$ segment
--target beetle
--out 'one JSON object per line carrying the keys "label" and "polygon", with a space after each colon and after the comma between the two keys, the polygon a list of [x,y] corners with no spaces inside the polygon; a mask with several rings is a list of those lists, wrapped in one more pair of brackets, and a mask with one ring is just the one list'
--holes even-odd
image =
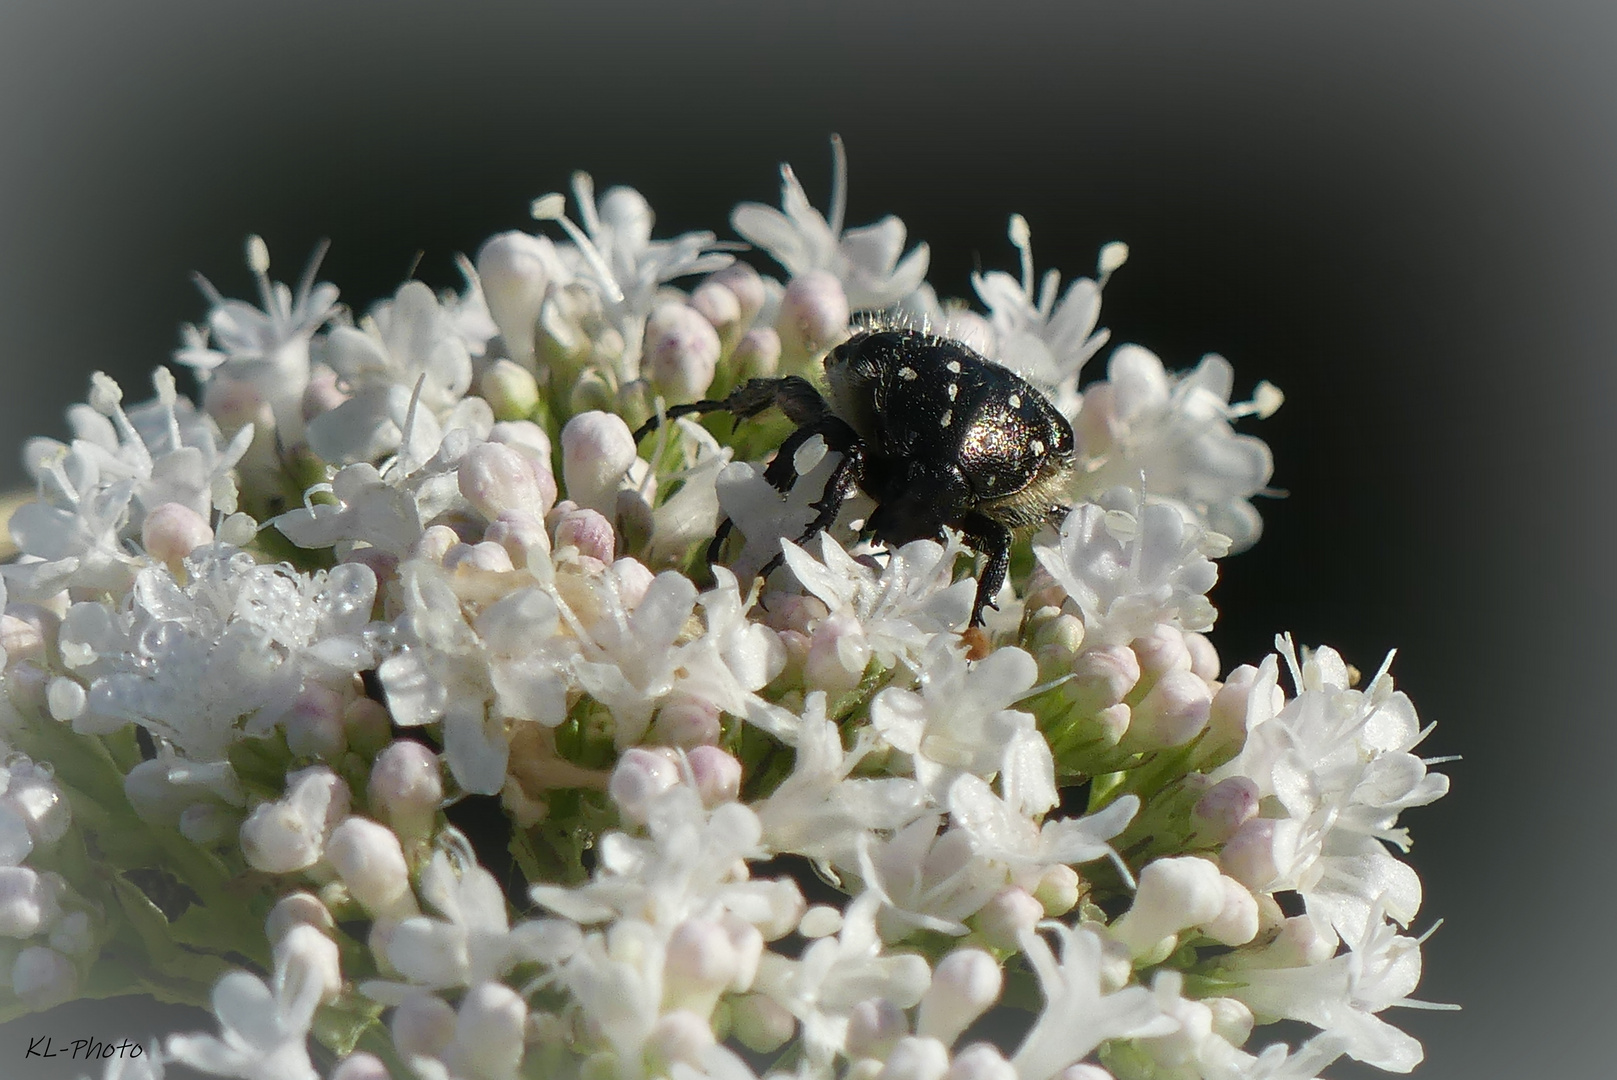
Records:
{"label": "beetle", "polygon": [[[1069,422],[1034,385],[958,341],[909,328],[863,329],[829,352],[823,362],[829,399],[801,376],[751,379],[724,397],[676,405],[635,432],[637,442],[667,419],[724,410],[740,421],[777,406],[796,426],[764,470],[765,479],[783,493],[796,484],[795,451],[816,435],[841,456],[813,509],[817,513],[796,542],[805,543],[832,524],[845,499],[859,487],[876,501],[863,532],[892,547],[920,539],[942,540],[945,526],[958,530],[967,545],[988,558],[979,577],[968,628],[980,627],[1006,577],[1014,532],[1061,518],[1071,509],[1064,500],[1073,471],[1074,437]],[[708,553],[715,558],[731,525],[726,520]],[[778,554],[762,572],[766,575],[782,561]]]}

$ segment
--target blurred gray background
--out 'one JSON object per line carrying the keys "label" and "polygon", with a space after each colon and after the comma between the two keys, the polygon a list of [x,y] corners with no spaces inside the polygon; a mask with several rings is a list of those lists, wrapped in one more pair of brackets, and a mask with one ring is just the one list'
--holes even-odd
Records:
{"label": "blurred gray background", "polygon": [[[1241,395],[1265,377],[1286,390],[1286,407],[1254,430],[1272,443],[1285,499],[1262,506],[1269,533],[1255,550],[1224,563],[1215,640],[1228,664],[1257,660],[1278,630],[1334,645],[1369,670],[1396,645],[1396,675],[1436,730],[1428,752],[1459,755],[1451,798],[1407,816],[1428,898],[1418,927],[1447,920],[1428,944],[1421,997],[1463,1004],[1463,1013],[1384,1013],[1426,1042],[1425,1078],[1611,1077],[1613,827],[1611,407],[1617,275],[1617,8],[1608,3],[1355,2],[967,3],[668,4],[209,3],[0,2],[0,372],[0,481],[22,481],[14,450],[28,434],[66,432],[60,416],[99,367],[122,379],[134,399],[205,306],[189,275],[203,271],[229,295],[251,296],[241,242],[250,231],[267,237],[279,279],[292,280],[321,236],[334,241],[324,274],[356,308],[393,292],[421,251],[419,277],[454,285],[453,257],[497,230],[526,227],[529,198],[564,187],[573,168],[641,188],[659,213],[659,234],[726,226],[734,201],[778,199],[778,162],[791,161],[822,208],[829,185],[828,133],[843,134],[851,156],[851,224],[894,212],[933,247],[933,284],[964,296],[974,267],[1015,269],[1006,215],[1027,216],[1040,266],[1089,273],[1101,242],[1127,240],[1133,256],[1108,289],[1102,323],[1183,368],[1213,350],[1233,360]],[[134,1035],[172,1020],[120,1002],[75,1007],[0,1028],[0,1076],[32,1080],[82,1071],[22,1058],[29,1034]]]}

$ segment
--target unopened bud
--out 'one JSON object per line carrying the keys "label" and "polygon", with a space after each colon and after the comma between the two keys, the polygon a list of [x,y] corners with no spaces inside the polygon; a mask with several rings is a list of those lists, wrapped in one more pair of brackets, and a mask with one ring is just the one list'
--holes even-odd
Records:
{"label": "unopened bud", "polygon": [[551,540],[540,515],[529,511],[514,510],[501,513],[485,532],[484,541],[498,544],[505,549],[514,567],[519,568],[527,567],[532,559],[548,555],[551,549]]}
{"label": "unopened bud", "polygon": [[[1214,697],[1210,708],[1207,734],[1198,749],[1200,758],[1210,765],[1224,762],[1238,754],[1246,741],[1250,716],[1253,706],[1268,704],[1254,701],[1254,694],[1258,692],[1260,670],[1247,664],[1232,670]],[[1275,695],[1279,695],[1279,689],[1269,682],[1268,689]]]}
{"label": "unopened bud", "polygon": [[240,827],[240,840],[245,857],[252,868],[271,873],[288,873],[310,867],[320,858],[325,839],[334,822],[347,812],[350,796],[346,784],[328,768],[317,766],[293,775],[283,799],[259,805]]}
{"label": "unopened bud", "polygon": [[437,1058],[454,1038],[456,1022],[455,1011],[447,1002],[433,994],[423,992],[409,996],[394,1009],[390,1022],[390,1030],[394,1046],[400,1057],[405,1060],[415,1057]]}
{"label": "unopened bud", "polygon": [[722,341],[733,341],[742,319],[742,308],[739,300],[731,290],[722,284],[708,280],[693,290],[689,299],[689,306],[701,315],[715,330]]}
{"label": "unopened bud", "polygon": [[855,1005],[849,1013],[846,1043],[848,1057],[884,1059],[895,1044],[910,1033],[908,1020],[902,1009],[886,998],[872,998]]}
{"label": "unopened bud", "polygon": [[677,784],[680,779],[678,766],[668,753],[635,747],[625,750],[614,769],[608,785],[609,795],[625,819],[636,824],[644,824],[651,805],[662,794]]}
{"label": "unopened bud", "polygon": [[1064,694],[1080,711],[1095,712],[1120,703],[1141,679],[1141,668],[1136,654],[1125,646],[1109,645],[1087,648],[1075,658],[1072,668],[1074,678],[1064,686]]}
{"label": "unopened bud", "polygon": [[283,897],[275,904],[266,920],[266,935],[272,944],[277,942],[295,927],[301,925],[309,925],[326,934],[335,929],[335,921],[327,907],[311,892],[295,892]]}
{"label": "unopened bud", "polygon": [[942,1080],[950,1066],[948,1049],[936,1039],[921,1037],[907,1037],[895,1044],[877,1076],[877,1080]]}
{"label": "unopened bud", "polygon": [[1219,915],[1202,926],[1203,934],[1223,945],[1234,946],[1243,945],[1253,940],[1259,928],[1259,911],[1255,900],[1250,892],[1242,884],[1227,876],[1221,876],[1221,882],[1224,892],[1224,903]]}
{"label": "unopened bud", "polygon": [[522,510],[543,515],[545,500],[534,459],[519,450],[500,443],[484,442],[474,447],[461,459],[458,469],[458,480],[460,493],[489,521],[496,520],[503,511]]}
{"label": "unopened bud", "polygon": [[859,620],[852,614],[841,612],[827,617],[814,632],[804,670],[805,690],[824,690],[830,699],[835,700],[858,686],[873,652]]}
{"label": "unopened bud", "polygon": [[716,745],[721,734],[720,708],[711,702],[683,694],[674,694],[659,710],[651,731],[652,739],[661,745],[685,749]]}
{"label": "unopened bud", "polygon": [[828,349],[846,337],[850,314],[848,299],[839,280],[828,271],[814,270],[793,278],[788,285],[781,302],[776,324],[784,352],[796,357],[812,356]]}
{"label": "unopened bud", "polygon": [[1204,634],[1193,632],[1188,632],[1183,635],[1185,645],[1190,656],[1192,672],[1205,681],[1211,682],[1217,679],[1220,671],[1220,662],[1216,649]]}
{"label": "unopened bud", "polygon": [[483,982],[473,987],[463,998],[457,1015],[454,1040],[447,1056],[452,1064],[452,1076],[503,1077],[516,1075],[523,1056],[524,1032],[528,1011],[525,1000],[512,989],[499,982]]}
{"label": "unopened bud", "polygon": [[555,527],[554,549],[573,547],[583,556],[595,559],[604,564],[611,564],[615,552],[616,538],[610,520],[601,513],[591,509],[585,508],[566,512],[558,520]]}
{"label": "unopened bud", "polygon": [[397,917],[414,913],[413,895],[410,890],[409,871],[397,836],[384,825],[356,816],[346,818],[333,829],[326,847],[326,856],[354,898],[374,916]]}
{"label": "unopened bud", "polygon": [[437,524],[425,529],[412,547],[411,556],[435,564],[442,565],[444,558],[449,551],[461,543],[459,535],[447,525]]}
{"label": "unopened bud", "polygon": [[618,415],[602,412],[583,412],[569,420],[561,434],[564,479],[568,498],[579,505],[606,515],[615,512],[619,485],[637,458],[635,443],[627,425]]}
{"label": "unopened bud", "polygon": [[1020,1074],[1003,1056],[996,1047],[987,1043],[975,1043],[954,1056],[950,1068],[942,1080],[1018,1080]]}
{"label": "unopened bud", "polygon": [[688,751],[688,761],[704,804],[710,808],[738,798],[743,772],[741,764],[735,757],[716,746],[703,744],[694,747]]}
{"label": "unopened bud", "polygon": [[346,702],[340,693],[320,683],[308,683],[297,695],[290,711],[281,719],[288,747],[295,756],[334,760],[346,747],[344,728],[344,713]]}
{"label": "unopened bud", "polygon": [[213,542],[214,534],[206,519],[194,509],[179,503],[170,502],[161,504],[148,512],[142,523],[142,545],[151,556],[167,565],[176,565],[198,547]]}
{"label": "unopened bud", "polygon": [[444,569],[452,571],[463,568],[468,570],[493,573],[511,572],[514,568],[510,555],[502,545],[491,542],[480,542],[475,544],[458,543],[450,547],[444,554],[442,561]]}
{"label": "unopened bud", "polygon": [[1132,707],[1129,727],[1123,741],[1125,746],[1134,750],[1161,749],[1184,745],[1196,737],[1206,726],[1212,696],[1206,684],[1187,668],[1174,668],[1163,675],[1140,702]]}
{"label": "unopened bud", "polygon": [[322,987],[321,1000],[329,1002],[341,992],[343,983],[337,945],[330,937],[314,926],[304,923],[292,927],[273,945],[274,967],[291,985],[299,985],[311,980]]}
{"label": "unopened bud", "polygon": [[75,679],[67,676],[59,676],[50,679],[46,687],[46,702],[50,716],[57,721],[66,723],[75,720],[83,714],[88,702],[88,694],[83,685]]}
{"label": "unopened bud", "polygon": [[653,388],[672,405],[698,400],[712,383],[721,349],[720,339],[713,325],[692,307],[677,303],[666,303],[655,309],[646,322],[642,369]]}
{"label": "unopened bud", "polygon": [[540,392],[536,378],[528,369],[506,359],[500,359],[489,365],[481,375],[479,382],[480,393],[488,402],[497,421],[514,421],[526,419],[540,403]]}
{"label": "unopened bud", "polygon": [[1175,670],[1191,670],[1192,662],[1183,631],[1171,624],[1158,624],[1147,633],[1131,642],[1130,647],[1138,658],[1143,680],[1148,683],[1153,683],[1169,672]]}
{"label": "unopened bud", "polygon": [[434,817],[444,797],[444,790],[438,756],[422,743],[402,738],[390,744],[375,760],[367,785],[367,796],[371,808],[382,815],[402,837],[420,838],[430,832]]}
{"label": "unopened bud", "polygon": [[740,322],[749,322],[757,315],[767,301],[767,289],[761,276],[750,264],[735,262],[713,273],[706,279],[706,283],[721,285],[734,296],[740,309]]}
{"label": "unopened bud", "polygon": [[1065,864],[1056,864],[1043,871],[1032,895],[1040,902],[1047,917],[1055,918],[1069,912],[1080,900],[1082,880],[1075,869]]}
{"label": "unopened bud", "polygon": [[1023,888],[1010,885],[997,893],[977,914],[976,921],[983,940],[992,947],[1005,950],[1016,949],[1021,934],[1033,929],[1045,916],[1045,910],[1040,901]]}
{"label": "unopened bud", "polygon": [[330,1080],[391,1080],[391,1075],[385,1064],[375,1055],[362,1051],[351,1054],[342,1060],[331,1074]]}
{"label": "unopened bud", "polygon": [[747,994],[734,1000],[731,1006],[732,1035],[749,1049],[759,1054],[771,1054],[785,1045],[795,1032],[796,1020],[790,1012],[771,998],[762,994]]}
{"label": "unopened bud", "polygon": [[548,240],[517,231],[496,234],[483,244],[476,258],[477,270],[490,314],[499,329],[508,351],[517,362],[526,366],[533,365],[535,329],[550,282],[548,267],[556,260]]}
{"label": "unopened bud", "polygon": [[981,949],[964,948],[956,950],[937,963],[930,986],[920,1003],[916,1027],[917,1035],[936,1039],[945,1046],[950,1045],[974,1022],[998,1001],[1003,985],[1003,976],[998,961]]}
{"label": "unopened bud", "polygon": [[1241,1001],[1228,997],[1203,998],[1203,1003],[1209,1008],[1212,1020],[1212,1032],[1236,1048],[1245,1044],[1253,1031],[1255,1019],[1251,1009]]}
{"label": "unopened bud", "polygon": [[307,421],[333,410],[348,400],[350,396],[341,389],[339,377],[331,368],[321,365],[312,370],[309,382],[304,389],[300,405],[303,419]]}
{"label": "unopened bud", "polygon": [[34,870],[19,866],[0,867],[0,936],[15,938],[27,938],[37,933],[46,922],[47,901],[39,875]]}
{"label": "unopened bud", "polygon": [[1297,849],[1302,840],[1300,823],[1289,819],[1251,818],[1238,827],[1222,848],[1219,857],[1224,872],[1254,891],[1266,892],[1272,889],[1286,868],[1296,864]]}
{"label": "unopened bud", "polygon": [[1257,814],[1259,799],[1259,793],[1255,783],[1247,777],[1232,776],[1215,784],[1199,797],[1192,810],[1191,821],[1197,842],[1216,846],[1225,842],[1244,824]]}
{"label": "unopened bud", "polygon": [[1109,927],[1113,938],[1125,945],[1136,959],[1157,957],[1178,933],[1186,928],[1200,926],[1217,918],[1224,909],[1226,896],[1219,868],[1207,859],[1186,856],[1156,859],[1142,870],[1132,907]]}
{"label": "unopened bud", "polygon": [[737,370],[739,378],[745,379],[774,377],[779,371],[782,348],[781,340],[777,331],[770,327],[755,327],[740,337],[732,354],[732,361]]}
{"label": "unopened bud", "polygon": [[647,1040],[647,1049],[656,1061],[667,1064],[677,1062],[693,1067],[701,1066],[703,1056],[716,1042],[710,1022],[693,1010],[677,1009],[660,1016]]}

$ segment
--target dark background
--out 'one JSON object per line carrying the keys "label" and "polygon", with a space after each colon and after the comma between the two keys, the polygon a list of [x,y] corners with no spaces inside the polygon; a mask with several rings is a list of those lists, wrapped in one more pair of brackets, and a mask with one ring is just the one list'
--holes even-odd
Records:
{"label": "dark background", "polygon": [[[144,399],[147,375],[206,308],[189,275],[202,270],[228,295],[252,296],[241,241],[264,234],[279,278],[292,281],[320,237],[333,239],[325,274],[357,308],[393,291],[420,250],[420,277],[453,285],[452,256],[500,229],[526,227],[529,199],[564,187],[573,168],[641,188],[659,214],[658,235],[726,225],[734,201],[778,199],[777,162],[791,161],[823,209],[832,130],[850,147],[852,225],[894,212],[934,248],[931,280],[943,294],[967,295],[973,267],[1015,269],[1005,217],[1018,210],[1031,222],[1038,265],[1086,274],[1101,242],[1127,240],[1133,256],[1108,289],[1102,323],[1183,368],[1213,350],[1233,360],[1242,397],[1263,377],[1286,390],[1286,407],[1254,430],[1272,443],[1286,500],[1265,503],[1266,539],[1224,565],[1217,642],[1228,664],[1259,659],[1277,630],[1337,646],[1363,669],[1400,647],[1395,673],[1436,730],[1427,751],[1458,755],[1451,798],[1407,815],[1428,897],[1418,927],[1447,919],[1428,945],[1421,997],[1463,1004],[1463,1013],[1383,1013],[1426,1042],[1425,1077],[1611,1076],[1612,705],[1610,427],[1617,245],[1617,9],[1606,3],[1026,3],[616,4],[576,5],[3,2],[0,20],[0,444],[66,430],[59,416],[102,367]],[[0,1076],[76,1075],[21,1058],[28,1034],[127,1034],[152,1023],[142,1010],[96,1003],[0,1028]]]}

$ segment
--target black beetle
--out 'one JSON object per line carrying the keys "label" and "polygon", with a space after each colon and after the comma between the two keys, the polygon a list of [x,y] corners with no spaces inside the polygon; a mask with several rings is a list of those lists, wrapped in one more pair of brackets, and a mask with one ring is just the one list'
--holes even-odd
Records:
{"label": "black beetle", "polygon": [[[796,426],[763,473],[776,490],[788,491],[797,480],[794,453],[816,434],[841,456],[815,508],[817,514],[796,542],[804,543],[832,524],[846,497],[860,487],[877,502],[864,530],[881,542],[894,547],[919,539],[942,539],[945,525],[958,530],[968,545],[986,555],[968,625],[976,628],[1006,578],[1013,531],[1059,519],[1069,510],[1065,496],[1073,468],[1074,439],[1070,424],[1039,390],[1010,370],[981,356],[961,342],[905,328],[861,330],[829,353],[824,362],[830,401],[801,376],[752,379],[724,397],[669,407],[666,418],[723,410],[743,420],[776,405]],[[661,423],[656,417],[634,434],[637,441]],[[726,521],[709,553],[715,555],[730,526]],[[780,564],[778,555],[763,572]]]}

